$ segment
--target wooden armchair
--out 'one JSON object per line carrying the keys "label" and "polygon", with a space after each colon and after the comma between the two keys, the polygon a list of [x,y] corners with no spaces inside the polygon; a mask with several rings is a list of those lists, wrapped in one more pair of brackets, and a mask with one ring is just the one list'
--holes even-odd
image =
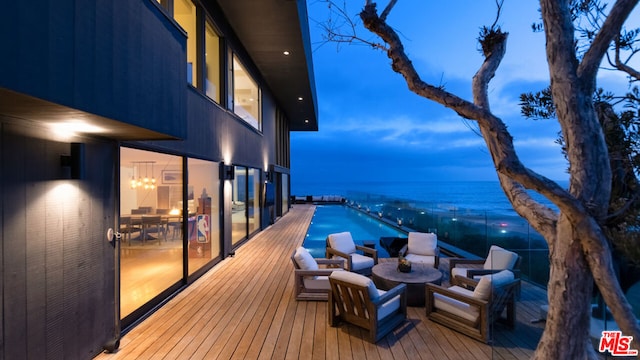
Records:
{"label": "wooden armchair", "polygon": [[453,258],[449,258],[450,280],[452,285],[464,285],[459,279],[464,277],[478,280],[479,276],[496,273],[505,270],[510,270],[516,278],[520,277],[520,268],[521,256],[514,252],[506,250],[496,245],[492,245],[486,259],[475,259]]}
{"label": "wooden armchair", "polygon": [[[492,338],[492,325],[496,320],[504,321],[509,328],[515,327],[516,307],[515,300],[516,290],[519,286],[520,279],[516,279],[510,271],[505,270],[498,273],[484,276],[479,281],[461,277],[461,281],[474,290],[457,286],[452,286],[448,288],[433,284],[426,284],[426,314],[429,319],[451,328],[466,335],[489,344]],[[502,318],[502,314],[506,307],[506,319]]]}
{"label": "wooden armchair", "polygon": [[[333,233],[327,237],[326,258],[338,258],[345,259],[345,269],[368,276],[371,275],[371,270],[374,265],[378,263],[378,259],[377,250],[355,244],[350,233],[349,232]],[[356,252],[360,250],[363,254]]]}
{"label": "wooden armchair", "polygon": [[[329,293],[331,289],[328,276],[334,271],[339,271],[343,270],[344,260],[340,259],[314,259],[305,247],[300,247],[292,253],[291,257],[294,267],[294,275],[296,300],[310,300],[327,301]],[[326,268],[320,268],[319,264],[327,266]]]}
{"label": "wooden armchair", "polygon": [[344,271],[335,271],[329,277],[331,292],[329,293],[328,312],[330,326],[337,326],[340,320],[342,320],[362,328],[368,331],[367,340],[374,344],[406,319],[406,284],[401,284],[388,291],[378,290],[372,280],[360,274]]}
{"label": "wooden armchair", "polygon": [[436,234],[431,233],[409,232],[408,237],[407,244],[403,246],[398,254],[413,263],[420,263],[430,265],[437,269],[439,266],[439,249],[437,246],[437,238]]}

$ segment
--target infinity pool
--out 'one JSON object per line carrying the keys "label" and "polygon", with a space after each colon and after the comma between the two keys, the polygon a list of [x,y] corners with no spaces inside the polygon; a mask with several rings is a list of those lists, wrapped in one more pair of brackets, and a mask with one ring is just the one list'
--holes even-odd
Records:
{"label": "infinity pool", "polygon": [[379,245],[379,237],[407,237],[406,233],[400,231],[385,223],[384,223],[373,217],[351,208],[341,205],[317,205],[316,209],[304,241],[303,246],[309,250],[314,257],[321,258],[325,257],[326,239],[329,234],[346,231],[350,232],[356,244],[361,246],[366,240],[375,242],[379,257],[389,257],[386,251]]}

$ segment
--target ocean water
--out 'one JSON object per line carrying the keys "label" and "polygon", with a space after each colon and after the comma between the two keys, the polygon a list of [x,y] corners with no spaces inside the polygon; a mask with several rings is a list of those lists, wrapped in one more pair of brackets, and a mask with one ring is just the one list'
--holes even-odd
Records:
{"label": "ocean water", "polygon": [[[387,199],[396,199],[417,205],[417,207],[443,210],[460,209],[469,209],[503,215],[517,215],[508,200],[497,181],[420,181],[390,182],[376,181],[368,182],[300,183],[292,181],[292,195],[302,196],[311,195],[340,195],[352,200],[357,201],[367,198],[372,201],[379,197],[383,197]],[[554,207],[548,200],[538,194],[532,193],[533,197],[545,204]],[[565,187],[569,184],[560,182],[560,185]]]}

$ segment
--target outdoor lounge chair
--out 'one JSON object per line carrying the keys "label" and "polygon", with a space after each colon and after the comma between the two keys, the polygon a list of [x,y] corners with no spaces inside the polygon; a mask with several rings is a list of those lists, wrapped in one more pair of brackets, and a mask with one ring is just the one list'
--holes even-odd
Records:
{"label": "outdoor lounge chair", "polygon": [[407,244],[400,250],[399,254],[412,263],[421,263],[430,265],[437,269],[439,265],[439,249],[437,245],[437,238],[436,234],[431,233],[409,232]]}
{"label": "outdoor lounge chair", "polygon": [[[371,275],[371,270],[374,265],[378,263],[378,259],[377,250],[363,246],[356,245],[353,240],[350,232],[342,232],[328,235],[327,239],[326,258],[340,258],[345,260],[345,269],[365,275]],[[370,256],[367,256],[356,252],[359,251]]]}
{"label": "outdoor lounge chair", "polygon": [[[454,286],[447,288],[438,285],[426,283],[426,314],[429,319],[451,328],[466,335],[489,344],[492,338],[492,325],[495,320],[506,320],[506,324],[512,329],[515,325],[516,308],[515,299],[516,290],[519,286],[520,279],[515,279],[512,272],[506,270],[497,273],[482,276],[479,281],[467,278],[461,278],[469,288]],[[502,314],[506,307],[506,319],[502,318]]]}
{"label": "outdoor lounge chair", "polygon": [[396,327],[405,321],[407,313],[406,306],[406,284],[400,284],[388,291],[378,290],[371,279],[362,275],[345,271],[335,271],[329,277],[331,291],[329,295],[328,310],[329,322],[331,326],[336,326],[342,320],[362,328],[368,331],[367,341],[375,343]]}
{"label": "outdoor lounge chair", "polygon": [[[313,300],[328,301],[328,294],[331,289],[328,277],[333,271],[343,270],[344,260],[338,259],[314,259],[307,249],[303,247],[300,247],[293,252],[291,259],[294,266],[295,288],[296,300]],[[320,268],[320,265],[336,266],[332,268]]]}
{"label": "outdoor lounge chair", "polygon": [[503,249],[503,248],[492,244],[486,259],[473,259],[453,258],[449,259],[450,279],[450,283],[454,285],[462,285],[458,279],[459,277],[477,279],[483,275],[494,273],[504,270],[510,270],[516,278],[520,278],[520,273],[519,269],[521,258],[517,253]]}

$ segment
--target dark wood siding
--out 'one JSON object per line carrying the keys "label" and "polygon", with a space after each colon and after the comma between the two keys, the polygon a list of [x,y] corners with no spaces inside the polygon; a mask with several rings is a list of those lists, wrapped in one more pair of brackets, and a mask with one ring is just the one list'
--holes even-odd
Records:
{"label": "dark wood siding", "polygon": [[180,138],[185,136],[186,76],[186,36],[163,12],[152,0],[76,1],[72,0],[54,1],[37,0],[33,1],[14,1],[3,4],[3,10],[0,14],[0,43],[6,56],[0,57],[0,86],[73,108]]}
{"label": "dark wood siding", "polygon": [[0,154],[2,225],[0,236],[2,243],[2,302],[4,318],[2,326],[2,359],[47,358],[72,359],[89,358],[100,352],[102,346],[114,337],[115,329],[114,248],[106,241],[106,229],[114,226],[115,189],[115,147],[113,143],[85,139],[85,178],[81,180],[61,180],[60,154],[70,154],[69,143],[44,140],[46,130],[2,122]]}

